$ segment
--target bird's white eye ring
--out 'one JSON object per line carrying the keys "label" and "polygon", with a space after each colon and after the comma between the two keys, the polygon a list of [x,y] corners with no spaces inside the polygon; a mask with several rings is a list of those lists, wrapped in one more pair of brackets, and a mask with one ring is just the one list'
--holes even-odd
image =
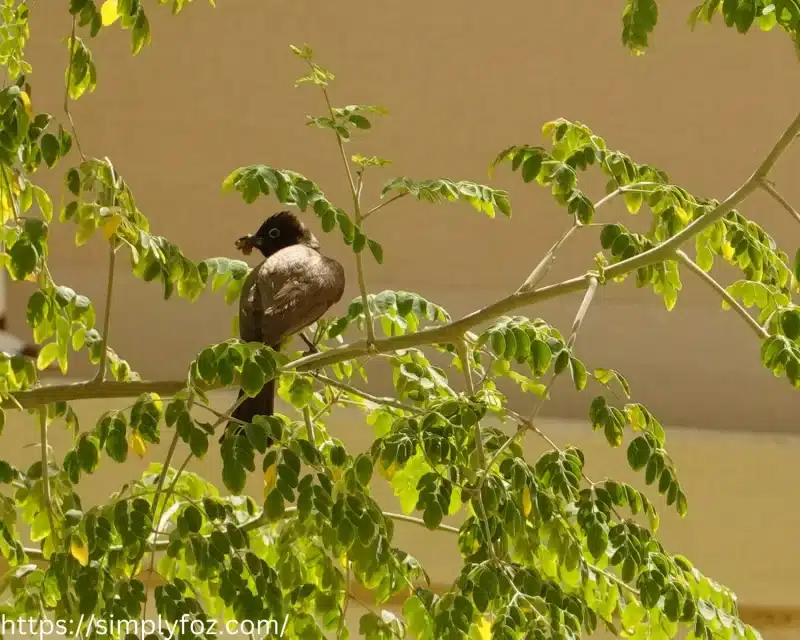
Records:
{"label": "bird's white eye ring", "polygon": [[269,237],[274,239],[279,237],[280,233],[280,230],[276,228],[271,228],[268,233]]}

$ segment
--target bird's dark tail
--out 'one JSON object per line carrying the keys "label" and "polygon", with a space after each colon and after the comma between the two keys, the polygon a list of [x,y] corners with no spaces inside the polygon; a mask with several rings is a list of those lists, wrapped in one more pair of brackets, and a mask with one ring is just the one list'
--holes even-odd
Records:
{"label": "bird's dark tail", "polygon": [[[231,415],[238,420],[247,423],[251,423],[256,415],[267,416],[272,416],[274,413],[275,389],[275,379],[273,378],[267,382],[259,393],[254,397],[246,397]],[[229,422],[219,441],[221,444],[228,434],[238,435],[244,431],[244,426],[238,423],[233,422]],[[244,396],[244,392],[240,389],[238,398],[240,399]]]}

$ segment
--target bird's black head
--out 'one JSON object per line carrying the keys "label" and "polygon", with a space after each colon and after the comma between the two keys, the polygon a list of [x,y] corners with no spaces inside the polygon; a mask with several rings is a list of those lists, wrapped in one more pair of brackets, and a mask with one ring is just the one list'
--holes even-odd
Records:
{"label": "bird's black head", "polygon": [[315,249],[319,248],[318,241],[302,222],[292,213],[288,211],[283,211],[268,217],[255,234],[251,234],[238,239],[235,246],[247,256],[254,248],[259,250],[266,258],[286,247],[298,244],[302,244]]}

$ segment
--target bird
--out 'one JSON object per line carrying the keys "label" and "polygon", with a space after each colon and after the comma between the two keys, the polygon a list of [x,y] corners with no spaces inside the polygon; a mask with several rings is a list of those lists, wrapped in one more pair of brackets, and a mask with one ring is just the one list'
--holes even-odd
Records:
{"label": "bird", "polygon": [[[241,237],[235,243],[236,248],[247,256],[256,248],[265,258],[245,278],[239,302],[239,334],[243,342],[260,342],[277,351],[292,336],[299,333],[313,351],[317,349],[300,332],[323,316],[329,308],[340,300],[345,290],[345,272],[340,262],[321,254],[318,240],[300,219],[290,211],[281,211],[266,218],[256,233]],[[239,390],[240,403],[230,415],[237,420],[229,422],[219,441],[222,443],[229,434],[240,435],[245,432],[241,422],[251,423],[256,415],[269,416],[274,414],[275,382],[273,377],[255,397],[244,397],[244,390]]]}

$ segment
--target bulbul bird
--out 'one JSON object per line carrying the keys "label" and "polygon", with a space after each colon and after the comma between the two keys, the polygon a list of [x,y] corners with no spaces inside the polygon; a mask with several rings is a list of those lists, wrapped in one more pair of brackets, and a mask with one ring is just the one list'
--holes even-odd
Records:
{"label": "bulbul bird", "polygon": [[[315,322],[334,304],[341,299],[345,286],[344,269],[338,261],[319,254],[319,241],[294,214],[288,211],[282,211],[269,217],[254,234],[245,236],[236,241],[235,247],[247,256],[256,248],[266,258],[247,275],[241,294],[239,309],[239,337],[245,342],[261,342],[277,351],[286,340]],[[251,423],[255,415],[272,416],[274,411],[275,379],[268,381],[257,396],[245,398],[231,415],[239,421]],[[229,433],[242,433],[242,424],[230,422],[221,438],[221,443]],[[239,398],[245,395],[240,389]]]}

